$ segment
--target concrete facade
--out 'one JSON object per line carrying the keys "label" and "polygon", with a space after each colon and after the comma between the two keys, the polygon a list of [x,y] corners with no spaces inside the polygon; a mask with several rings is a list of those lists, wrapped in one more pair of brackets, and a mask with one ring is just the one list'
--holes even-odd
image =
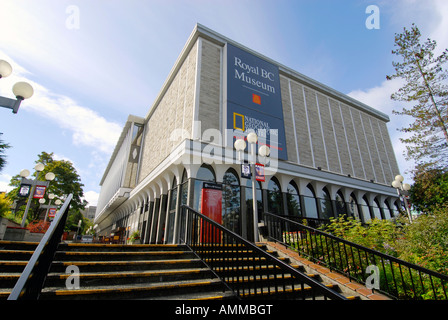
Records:
{"label": "concrete facade", "polygon": [[282,199],[277,206],[283,208],[279,214],[293,214],[289,201],[295,201],[296,214],[307,217],[326,218],[340,214],[342,209],[348,214],[365,221],[375,218],[389,219],[394,216],[398,205],[396,191],[389,185],[399,171],[387,128],[388,116],[253,51],[202,26],[197,24],[155,101],[144,118],[130,115],[101,182],[101,192],[95,219],[98,233],[106,235],[120,227],[129,231],[140,230],[145,243],[178,242],[182,222],[180,218],[180,204],[186,204],[196,208],[200,195],[200,180],[211,180],[224,184],[224,189],[233,192],[233,203],[223,200],[223,213],[236,232],[250,239],[251,221],[250,203],[251,188],[247,180],[241,177],[240,166],[232,143],[235,130],[226,130],[227,91],[226,72],[226,44],[230,43],[278,67],[287,151],[287,161],[271,157],[266,164],[266,180],[259,184],[261,210],[272,208],[271,199]]}

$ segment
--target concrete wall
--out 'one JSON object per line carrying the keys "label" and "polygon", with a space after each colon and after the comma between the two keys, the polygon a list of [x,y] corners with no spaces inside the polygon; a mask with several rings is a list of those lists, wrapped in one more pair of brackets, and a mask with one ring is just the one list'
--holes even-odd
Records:
{"label": "concrete wall", "polygon": [[310,167],[320,167],[324,170],[354,177],[382,184],[389,185],[399,171],[385,120],[371,114],[367,111],[339,100],[324,91],[315,90],[293,79],[281,75],[281,82],[283,109],[287,139],[288,159],[293,162]]}
{"label": "concrete wall", "polygon": [[139,183],[162,161],[169,155],[173,148],[177,146],[183,139],[191,139],[192,133],[193,116],[195,104],[195,93],[197,74],[197,56],[198,46],[196,42],[188,53],[178,69],[170,78],[170,82],[165,84],[166,87],[150,110],[146,121],[140,166]]}
{"label": "concrete wall", "polygon": [[[382,184],[389,185],[399,171],[391,143],[385,120],[370,110],[336,97],[324,88],[317,88],[288,74],[280,72],[280,82],[282,97],[285,130],[287,139],[288,160],[295,163],[336,173]],[[197,118],[201,123],[201,133],[210,128],[222,129],[223,69],[223,53],[224,47],[206,40],[199,38],[199,105]]]}

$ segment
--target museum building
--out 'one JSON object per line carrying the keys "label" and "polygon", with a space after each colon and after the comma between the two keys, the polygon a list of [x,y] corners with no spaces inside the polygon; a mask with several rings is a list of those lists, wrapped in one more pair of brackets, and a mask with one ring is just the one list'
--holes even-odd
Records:
{"label": "museum building", "polygon": [[[99,236],[119,235],[124,239],[136,230],[140,232],[143,243],[178,243],[182,226],[181,206],[186,205],[204,213],[205,195],[204,190],[210,185],[219,190],[220,222],[227,228],[250,240],[254,237],[252,177],[245,172],[248,163],[257,163],[256,191],[258,219],[262,223],[264,212],[320,220],[345,214],[365,222],[374,219],[389,219],[397,215],[400,204],[396,190],[390,186],[399,170],[387,128],[388,116],[377,110],[301,74],[205,27],[197,24],[169,74],[156,99],[144,117],[129,115],[101,181],[101,189],[95,217],[96,231]],[[270,155],[251,156],[247,137],[251,131],[257,134],[256,148],[267,145]],[[245,151],[235,150],[235,142],[238,138],[247,140]]]}

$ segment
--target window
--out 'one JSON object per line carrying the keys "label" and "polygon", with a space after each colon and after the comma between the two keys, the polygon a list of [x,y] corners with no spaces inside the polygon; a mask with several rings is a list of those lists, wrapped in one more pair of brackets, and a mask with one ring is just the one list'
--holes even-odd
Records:
{"label": "window", "polygon": [[373,209],[374,217],[374,218],[378,219],[382,219],[381,213],[377,199],[374,199],[372,209]]}
{"label": "window", "polygon": [[287,189],[287,214],[293,216],[302,216],[301,208],[300,203],[300,198],[297,186],[294,181],[291,181],[288,186]]}
{"label": "window", "polygon": [[276,178],[274,177],[268,182],[267,199],[268,211],[269,213],[278,214],[278,215],[283,214],[282,205],[282,195],[279,184]]}
{"label": "window", "polygon": [[187,205],[188,203],[188,179],[187,172],[184,168],[181,185],[181,204],[183,205]]}
{"label": "window", "polygon": [[229,169],[224,175],[223,179],[222,200],[223,226],[238,234],[241,235],[241,197],[240,186],[237,174],[233,169]]}
{"label": "window", "polygon": [[341,191],[338,191],[336,195],[336,215],[339,216],[346,215],[347,213],[345,201]]}
{"label": "window", "polygon": [[320,217],[322,219],[329,219],[333,216],[333,212],[331,199],[328,190],[325,188],[323,188],[322,193],[322,197],[319,199],[321,208]]}
{"label": "window", "polygon": [[177,192],[178,194],[177,180],[174,176],[172,188],[170,193],[169,206],[168,220],[167,229],[167,242],[165,243],[173,243],[175,217],[177,201]]}
{"label": "window", "polygon": [[349,200],[349,204],[350,210],[353,215],[353,218],[357,219],[355,220],[360,220],[360,215],[359,210],[358,203],[356,199],[356,198],[353,193],[350,196]]}
{"label": "window", "polygon": [[393,215],[393,213],[390,208],[389,203],[388,205],[387,201],[384,201],[385,210],[384,208],[383,212],[384,210],[385,219],[391,219]]}
{"label": "window", "polygon": [[198,171],[195,181],[194,186],[194,202],[193,207],[195,210],[199,210],[200,200],[203,183],[205,181],[216,181],[214,171],[212,167],[208,165],[204,164],[205,165],[202,165]]}
{"label": "window", "polygon": [[306,217],[309,218],[318,218],[318,214],[316,200],[315,194],[313,189],[311,185],[309,184],[308,184],[304,192],[304,201]]}
{"label": "window", "polygon": [[364,221],[362,222],[366,223],[370,221],[371,219],[369,207],[368,202],[366,197],[364,196],[361,200],[361,206],[362,214]]}

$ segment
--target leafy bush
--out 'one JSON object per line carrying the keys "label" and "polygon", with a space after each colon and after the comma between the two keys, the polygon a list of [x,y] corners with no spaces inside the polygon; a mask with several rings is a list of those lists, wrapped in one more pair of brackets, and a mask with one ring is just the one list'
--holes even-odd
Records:
{"label": "leafy bush", "polygon": [[448,276],[448,206],[433,210],[432,214],[419,216],[412,224],[407,224],[403,229],[403,236],[397,239],[395,243],[399,254],[399,258],[404,260],[438,272]]}
{"label": "leafy bush", "polygon": [[362,225],[360,221],[352,218],[352,217],[341,216],[339,217],[330,219],[331,223],[323,227],[324,231],[328,232],[336,236],[363,246],[369,248],[394,256],[397,256],[397,252],[395,248],[395,242],[401,233],[401,228],[391,220],[384,220],[374,219],[365,225]]}

